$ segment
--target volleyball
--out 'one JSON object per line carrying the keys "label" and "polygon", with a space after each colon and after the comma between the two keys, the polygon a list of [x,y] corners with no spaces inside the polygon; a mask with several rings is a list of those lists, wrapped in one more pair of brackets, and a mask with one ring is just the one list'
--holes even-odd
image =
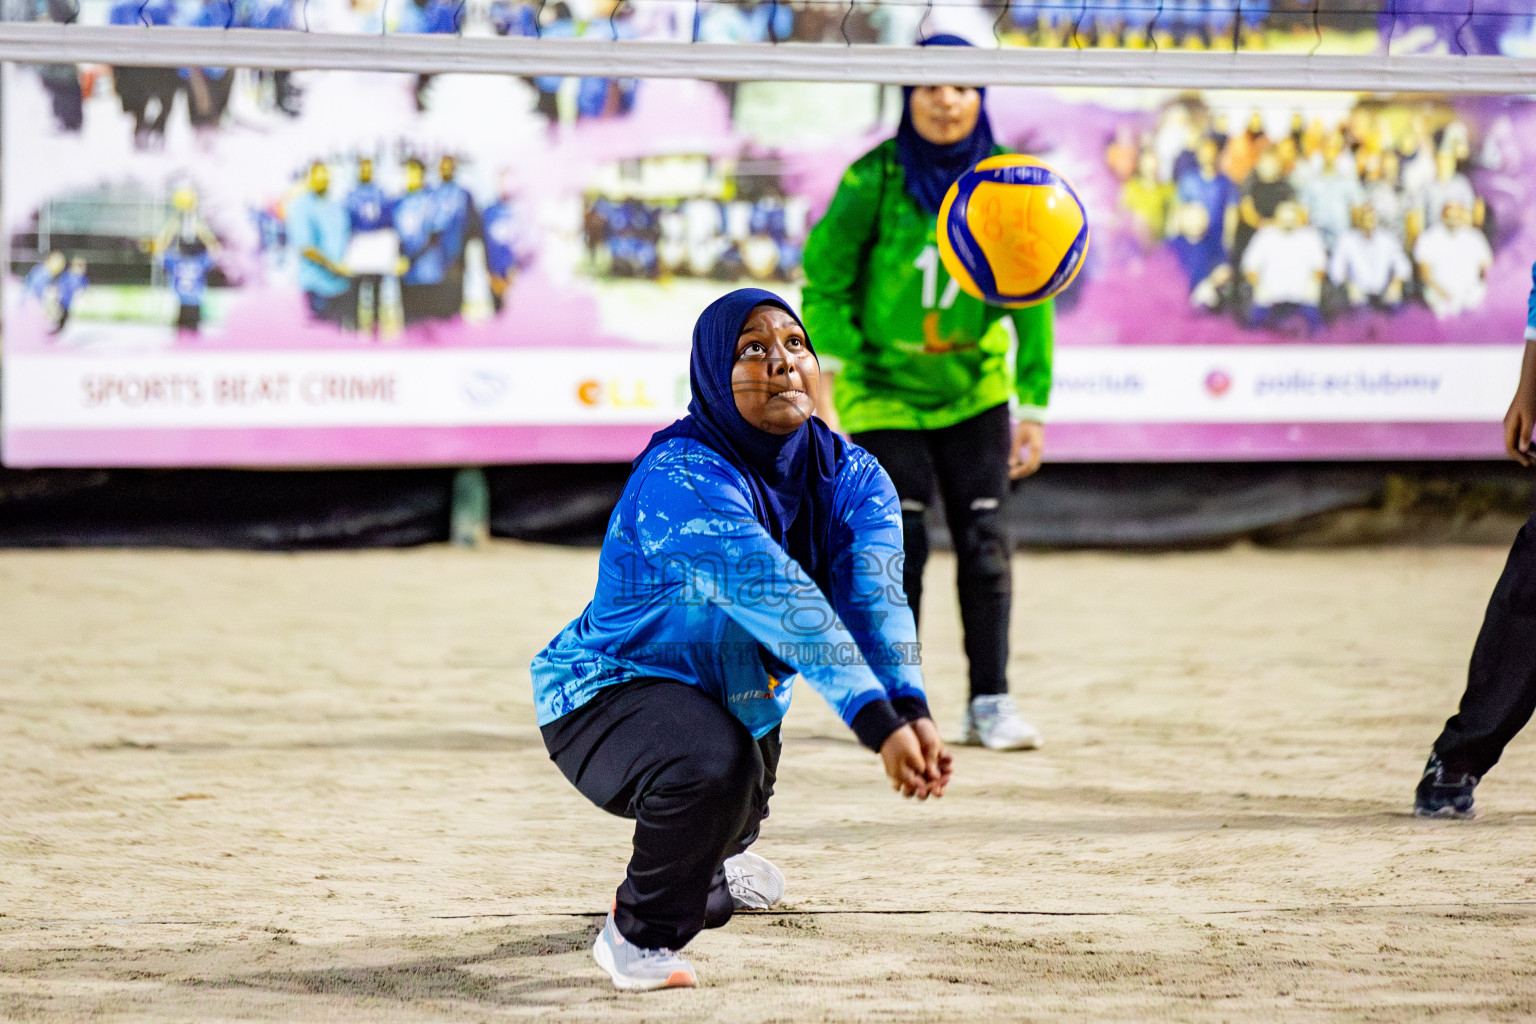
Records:
{"label": "volleyball", "polygon": [[1081,270],[1089,241],[1087,214],[1077,193],[1063,175],[1033,157],[1006,153],[983,160],[950,187],[939,210],[938,246],[943,265],[965,292],[988,303],[1017,309],[1043,302],[1064,290]]}

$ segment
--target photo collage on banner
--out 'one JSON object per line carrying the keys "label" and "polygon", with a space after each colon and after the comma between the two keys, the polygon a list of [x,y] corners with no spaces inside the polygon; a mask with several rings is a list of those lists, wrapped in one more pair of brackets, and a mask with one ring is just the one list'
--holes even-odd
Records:
{"label": "photo collage on banner", "polygon": [[[5,367],[4,456],[9,465],[234,465],[627,460],[685,407],[692,320],[711,299],[754,283],[799,301],[802,246],[850,162],[895,131],[900,89],[860,85],[36,65],[8,67],[4,88]],[[1090,214],[1088,265],[1058,304],[1050,453],[1059,459],[1494,457],[1519,356],[1536,242],[1536,107],[1522,98],[991,88],[986,101],[999,142],[1048,161],[1074,183]]]}

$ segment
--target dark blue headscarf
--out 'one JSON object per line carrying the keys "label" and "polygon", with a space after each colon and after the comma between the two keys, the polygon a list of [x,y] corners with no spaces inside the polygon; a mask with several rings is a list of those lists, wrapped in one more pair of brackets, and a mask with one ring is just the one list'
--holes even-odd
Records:
{"label": "dark blue headscarf", "polygon": [[[923,139],[912,123],[910,104],[913,87],[907,85],[903,90],[903,114],[896,136],[897,157],[904,171],[907,190],[929,214],[937,215],[948,188],[974,165],[992,154],[994,139],[985,106],[985,88],[978,89],[982,103],[976,126],[967,138],[950,145],[938,145]],[[918,46],[972,46],[960,36],[940,34],[921,40]]]}
{"label": "dark blue headscarf", "polygon": [[757,519],[824,590],[831,557],[828,534],[833,487],[842,452],[841,439],[815,416],[788,435],[772,435],[748,423],[738,411],[730,383],[741,329],[755,307],[766,304],[785,310],[799,323],[799,317],[782,298],[764,289],[744,288],[729,293],[709,305],[700,315],[693,333],[690,367],[691,398],[688,415],[653,435],[644,452],[632,463],[635,469],[653,448],[672,438],[689,438],[708,446],[746,476]]}

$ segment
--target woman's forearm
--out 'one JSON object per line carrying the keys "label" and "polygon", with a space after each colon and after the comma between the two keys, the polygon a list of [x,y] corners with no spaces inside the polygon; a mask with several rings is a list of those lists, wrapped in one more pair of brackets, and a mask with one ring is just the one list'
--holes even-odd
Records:
{"label": "woman's forearm", "polygon": [[1521,371],[1517,391],[1529,395],[1536,395],[1536,339],[1526,341],[1523,355]]}

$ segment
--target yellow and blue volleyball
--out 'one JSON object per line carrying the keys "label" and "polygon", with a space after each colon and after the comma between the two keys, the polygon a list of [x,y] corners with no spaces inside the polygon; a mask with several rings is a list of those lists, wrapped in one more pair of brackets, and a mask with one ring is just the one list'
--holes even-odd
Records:
{"label": "yellow and blue volleyball", "polygon": [[965,292],[988,303],[1014,308],[1038,304],[1061,292],[1071,283],[1083,265],[1089,242],[1088,219],[1081,200],[1065,177],[1034,157],[1006,153],[983,160],[948,189],[938,215],[938,246],[943,265]]}

